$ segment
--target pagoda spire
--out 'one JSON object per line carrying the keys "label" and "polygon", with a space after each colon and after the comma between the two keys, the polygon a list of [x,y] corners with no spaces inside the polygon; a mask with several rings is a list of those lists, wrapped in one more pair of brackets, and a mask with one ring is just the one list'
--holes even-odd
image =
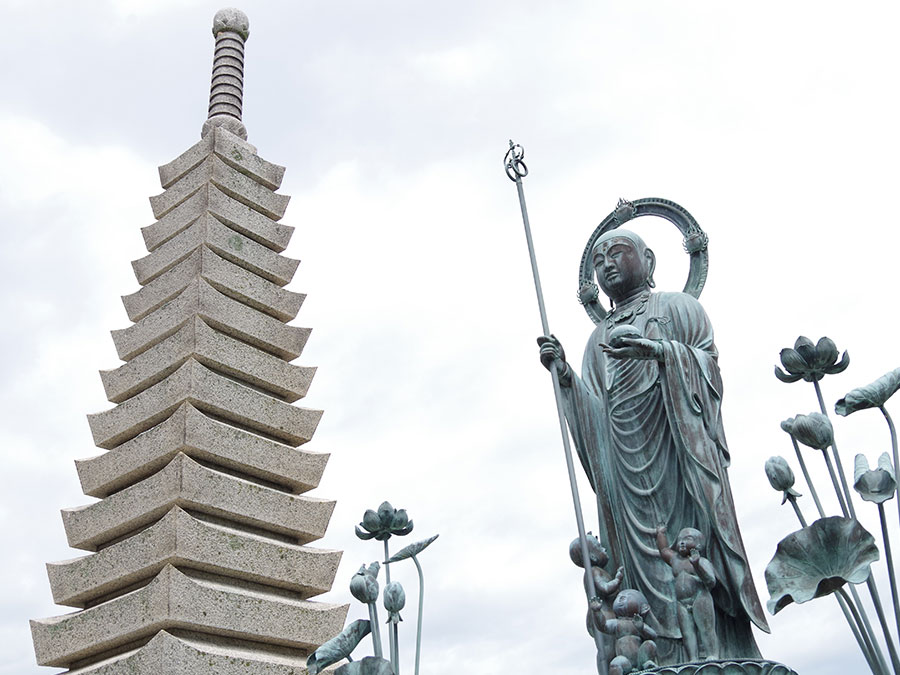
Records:
{"label": "pagoda spire", "polygon": [[202,137],[206,137],[212,129],[218,126],[224,126],[230,131],[244,140],[248,138],[246,129],[242,122],[244,45],[249,36],[249,18],[241,11],[234,8],[225,8],[216,13],[213,22],[212,32],[216,40],[212,72],[209,107],[209,116],[201,131]]}
{"label": "pagoda spire", "polygon": [[115,407],[88,416],[94,442],[105,453],[75,462],[83,490],[100,501],[61,512],[69,544],[89,555],[47,565],[54,601],[79,611],[31,622],[38,664],[66,668],[71,675],[302,675],[308,654],[341,630],[348,607],[310,600],[330,589],[342,553],[307,545],[323,536],[335,502],[305,495],[318,485],[329,455],[305,449],[323,412],[292,404],[306,395],[316,369],[289,363],[300,355],[311,330],[290,325],[306,296],[286,289],[299,263],[282,255],[294,229],[279,222],[290,198],[277,193],[285,169],[260,158],[241,124],[243,47],[250,26],[244,13],[231,9],[218,12],[213,25],[216,42],[209,115],[199,142],[159,170],[163,193],[149,199],[156,221],[142,230],[148,254],[132,263],[140,289],[122,298],[132,325],[111,333],[122,365],[100,373],[107,396]]}

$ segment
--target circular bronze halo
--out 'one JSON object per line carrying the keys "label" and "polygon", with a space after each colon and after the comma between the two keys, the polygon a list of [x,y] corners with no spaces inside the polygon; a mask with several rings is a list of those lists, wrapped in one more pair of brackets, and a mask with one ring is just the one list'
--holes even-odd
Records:
{"label": "circular bronze halo", "polygon": [[705,284],[708,271],[708,238],[688,211],[674,202],[658,198],[643,198],[632,202],[621,200],[617,206],[595,229],[588,241],[582,256],[579,272],[579,284],[578,299],[594,323],[599,324],[608,312],[599,301],[600,291],[595,281],[591,252],[595,242],[604,233],[614,229],[637,217],[652,215],[662,217],[675,225],[684,236],[683,247],[690,257],[690,269],[683,291],[695,298],[699,296]]}

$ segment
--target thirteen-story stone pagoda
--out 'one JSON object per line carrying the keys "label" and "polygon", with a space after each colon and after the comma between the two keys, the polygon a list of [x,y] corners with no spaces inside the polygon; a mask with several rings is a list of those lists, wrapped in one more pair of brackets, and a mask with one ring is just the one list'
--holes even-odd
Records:
{"label": "thirteen-story stone pagoda", "polygon": [[122,299],[133,326],[111,333],[123,366],[100,374],[112,409],[88,417],[95,442],[106,453],[75,463],[85,493],[101,501],[61,512],[69,544],[91,554],[47,565],[54,601],[79,611],[31,622],[38,664],[66,668],[71,675],[232,675],[301,675],[308,654],[341,630],[348,607],[308,600],[331,589],[341,552],[306,546],[324,535],[335,502],[304,495],[319,483],[328,455],[299,449],[312,437],[322,412],[292,405],[306,394],[315,369],[290,364],[302,351],[310,330],[286,324],[298,314],[304,295],[285,290],[299,263],[282,255],[294,229],[279,222],[290,198],[276,193],[285,170],[258,157],[241,121],[243,50],[249,27],[245,14],[223,9],[214,19],[216,42],[209,114],[200,142],[159,170],[164,193],[150,199],[156,222],[142,230],[149,254],[132,264],[142,289]]}

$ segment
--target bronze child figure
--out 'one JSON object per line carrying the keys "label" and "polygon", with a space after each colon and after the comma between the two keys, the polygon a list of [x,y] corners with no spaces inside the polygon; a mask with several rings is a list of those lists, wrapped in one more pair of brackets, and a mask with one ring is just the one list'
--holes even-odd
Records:
{"label": "bronze child figure", "polygon": [[700,555],[703,548],[704,538],[701,532],[694,528],[684,528],[678,533],[674,550],[668,545],[666,526],[658,526],[657,531],[657,545],[661,557],[672,569],[675,579],[676,609],[679,626],[688,658],[692,661],[699,661],[702,653],[706,660],[715,660],[720,656],[715,624],[715,612],[711,590],[716,584],[715,571],[710,561]]}
{"label": "bronze child figure", "polygon": [[614,619],[607,619],[599,609],[600,599],[591,602],[591,607],[595,612],[594,616],[601,631],[615,637],[615,656],[609,664],[609,675],[625,675],[638,668],[652,668],[656,666],[657,651],[654,639],[658,636],[655,630],[645,623],[644,618],[650,611],[650,606],[642,593],[632,589],[626,589],[619,592],[613,604]]}

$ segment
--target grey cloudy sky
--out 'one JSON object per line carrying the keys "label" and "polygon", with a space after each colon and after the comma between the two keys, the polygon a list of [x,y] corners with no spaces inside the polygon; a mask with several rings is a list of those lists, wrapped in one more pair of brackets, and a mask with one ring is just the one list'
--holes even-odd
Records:
{"label": "grey cloudy sky", "polygon": [[[244,121],[262,157],[289,167],[281,191],[293,197],[284,222],[298,227],[287,255],[303,260],[291,288],[309,295],[296,323],[315,328],[300,363],[320,367],[305,404],[326,411],[311,448],[333,453],[317,496],[339,500],[323,546],[346,550],[331,601],[350,601],[346,583],[360,563],[379,558],[377,547],[351,534],[363,511],[386,499],[410,511],[417,526],[409,541],[442,533],[423,558],[428,586],[423,659],[427,673],[585,673],[593,667],[592,644],[584,630],[580,575],[565,553],[575,528],[548,374],[538,364],[534,340],[540,328],[515,193],[500,164],[509,137],[525,145],[531,173],[525,185],[551,323],[576,367],[592,324],[575,300],[577,267],[586,239],[619,198],[664,197],[686,206],[710,236],[710,274],[702,300],[714,323],[726,390],[724,410],[735,498],[761,597],[766,599],[762,573],[779,540],[795,528],[794,518],[766,482],[761,466],[771,454],[792,452],[778,421],[816,406],[808,384],[783,385],[771,375],[779,351],[801,334],[832,337],[853,356],[850,370],[823,382],[829,401],[897,366],[897,215],[891,205],[898,183],[900,99],[896,85],[898,8],[886,2],[683,2],[342,0],[289,2],[244,1],[249,16]],[[4,1],[0,109],[0,311],[4,371],[0,389],[0,522],[6,553],[0,560],[2,675],[48,673],[34,664],[27,619],[68,612],[52,603],[43,563],[81,555],[67,547],[58,509],[83,504],[72,459],[95,454],[84,414],[108,408],[96,370],[117,365],[108,331],[129,324],[118,297],[137,289],[128,262],[145,254],[139,228],[153,221],[146,198],[161,191],[155,169],[196,143],[205,114],[212,54],[211,18],[221,4],[204,0]],[[832,600],[784,609],[760,643],[765,655],[816,675],[856,672],[863,666]],[[660,257],[659,288],[678,290],[688,265],[672,226],[644,218],[636,226]],[[887,447],[887,433],[877,414],[861,413],[837,424],[847,465],[857,451],[874,458]],[[410,611],[401,639],[408,649],[415,640]],[[593,513],[590,487],[581,481],[585,512]]]}

